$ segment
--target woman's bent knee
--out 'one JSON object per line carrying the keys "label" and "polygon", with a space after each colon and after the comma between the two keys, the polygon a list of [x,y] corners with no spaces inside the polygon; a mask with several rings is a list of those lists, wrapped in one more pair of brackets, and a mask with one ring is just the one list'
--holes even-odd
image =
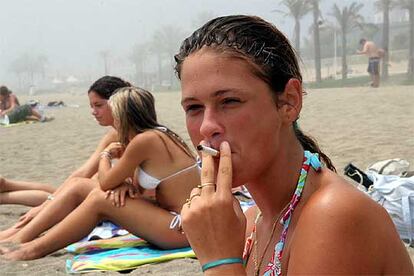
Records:
{"label": "woman's bent knee", "polygon": [[95,181],[88,178],[74,177],[76,178],[72,178],[64,183],[64,188],[63,190],[67,193],[75,195],[82,198],[82,200],[86,198],[89,193],[96,187],[96,185]]}
{"label": "woman's bent knee", "polygon": [[105,198],[106,194],[106,193],[99,188],[95,188],[91,190],[86,199],[87,202],[92,202],[95,204],[99,204],[106,203],[106,201],[110,201]]}

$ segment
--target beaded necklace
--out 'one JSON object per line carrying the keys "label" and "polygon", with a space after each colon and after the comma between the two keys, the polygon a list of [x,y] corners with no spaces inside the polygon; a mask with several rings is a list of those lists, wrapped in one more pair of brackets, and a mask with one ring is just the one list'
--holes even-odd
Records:
{"label": "beaded necklace", "polygon": [[[266,245],[260,261],[260,265],[270,242],[277,225],[278,220],[283,225],[283,229],[278,243],[276,243],[271,259],[265,269],[263,275],[268,276],[281,275],[281,263],[283,252],[288,230],[293,213],[301,198],[308,173],[311,166],[318,172],[321,170],[321,164],[319,160],[318,154],[314,154],[308,151],[305,151],[301,170],[298,182],[294,193],[286,211],[281,213],[273,225],[269,240]],[[254,225],[252,233],[246,241],[243,257],[245,261],[252,250],[253,238],[256,238],[256,223],[260,214],[259,212]],[[260,271],[260,266],[259,264],[256,271],[256,262],[255,265],[255,275],[259,275]]]}

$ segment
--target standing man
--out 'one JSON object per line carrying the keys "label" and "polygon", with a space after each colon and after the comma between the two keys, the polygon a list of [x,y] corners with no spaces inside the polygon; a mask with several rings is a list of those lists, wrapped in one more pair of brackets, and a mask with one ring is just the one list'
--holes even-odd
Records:
{"label": "standing man", "polygon": [[378,87],[380,82],[379,67],[380,58],[384,55],[384,50],[377,47],[375,43],[372,41],[368,41],[364,38],[363,38],[361,39],[360,40],[360,45],[362,48],[362,50],[357,50],[357,54],[363,54],[367,55],[369,59],[368,62],[368,66],[367,70],[371,77],[371,87],[377,88]]}

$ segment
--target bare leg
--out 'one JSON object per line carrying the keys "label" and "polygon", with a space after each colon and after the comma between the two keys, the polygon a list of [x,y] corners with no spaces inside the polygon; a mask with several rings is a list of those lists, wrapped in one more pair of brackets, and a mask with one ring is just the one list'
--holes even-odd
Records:
{"label": "bare leg", "polygon": [[38,111],[33,108],[32,109],[32,116],[36,118],[36,119],[40,121],[42,117],[42,116]]}
{"label": "bare leg", "polygon": [[43,203],[47,198],[49,194],[49,192],[47,192],[39,190],[22,190],[20,191],[6,192],[0,193],[0,204],[16,204],[28,206],[33,206],[31,207],[37,206]]}
{"label": "bare leg", "polygon": [[377,87],[375,88],[379,87],[380,79],[380,78],[379,74],[374,74],[373,77],[373,87]]}
{"label": "bare leg", "polygon": [[75,209],[78,205],[82,203],[89,193],[98,185],[96,181],[88,178],[73,178],[64,189],[63,189],[55,196],[54,200],[50,201],[40,212],[38,215],[16,233],[14,235],[3,241],[9,241],[17,243],[22,243],[30,241],[37,237],[42,233],[62,220],[66,216]]}
{"label": "bare leg", "polygon": [[35,120],[39,121],[44,122],[50,121],[54,119],[54,117],[50,117],[42,116],[36,109],[32,108],[32,115],[27,117],[26,118],[26,119],[31,120]]}
{"label": "bare leg", "polygon": [[105,199],[105,193],[96,188],[81,205],[61,222],[52,229],[45,235],[28,243],[22,244],[20,248],[14,251],[5,254],[4,257],[14,260],[21,260],[36,259],[51,253],[79,240],[85,236],[102,220],[107,219],[116,222],[132,233],[162,248],[180,248],[188,245],[185,235],[175,230],[170,230],[169,225],[173,216],[167,211],[159,207],[152,204],[143,198],[133,199],[127,198],[125,206],[120,208],[113,206],[111,201]]}
{"label": "bare leg", "polygon": [[10,180],[6,179],[1,176],[0,177],[0,192],[20,191],[23,190],[37,190],[44,191],[50,193],[52,193],[57,189],[51,185],[34,182],[20,181]]}
{"label": "bare leg", "polygon": [[10,237],[19,231],[19,228],[17,228],[13,226],[9,228],[0,232],[0,241],[3,240],[4,240]]}
{"label": "bare leg", "polygon": [[[0,232],[0,241],[3,241],[10,237],[22,229],[26,225],[46,206],[47,206],[50,201],[45,201],[42,205],[35,207],[31,209],[25,214],[19,218],[19,220],[16,224],[9,228]],[[85,178],[69,178],[61,185],[56,189],[54,193],[53,193],[55,197],[62,191],[66,189],[71,186],[78,181]],[[3,178],[3,184],[7,185],[9,183],[13,183],[12,187],[20,187],[24,189],[27,187],[25,183],[29,183],[33,184],[32,182],[12,181],[7,181]],[[23,183],[23,185],[18,186],[18,183]],[[86,195],[83,197],[86,198]]]}

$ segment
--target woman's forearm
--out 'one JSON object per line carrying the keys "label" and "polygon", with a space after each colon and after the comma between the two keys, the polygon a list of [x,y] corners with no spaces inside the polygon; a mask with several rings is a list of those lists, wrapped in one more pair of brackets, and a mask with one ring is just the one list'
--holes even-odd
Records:
{"label": "woman's forearm", "polygon": [[110,183],[108,183],[108,179],[107,175],[111,168],[111,160],[110,156],[103,154],[99,162],[98,178],[101,189],[104,191],[111,189],[117,186],[119,185],[110,185]]}

